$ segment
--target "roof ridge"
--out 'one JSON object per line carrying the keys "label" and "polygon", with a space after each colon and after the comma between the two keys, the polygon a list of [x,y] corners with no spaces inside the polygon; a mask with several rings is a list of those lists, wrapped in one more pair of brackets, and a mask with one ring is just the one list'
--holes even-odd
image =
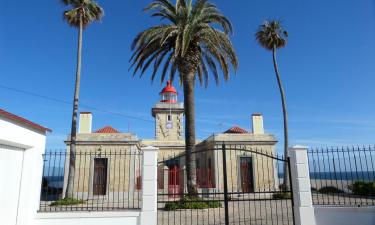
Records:
{"label": "roof ridge", "polygon": [[2,109],[0,109],[0,115],[1,115],[7,118],[18,122],[24,124],[28,125],[32,127],[41,131],[48,132],[52,132],[52,130],[46,127],[40,125],[24,118],[11,113],[6,111]]}
{"label": "roof ridge", "polygon": [[107,125],[103,127],[93,132],[96,133],[120,133],[118,130],[109,125]]}
{"label": "roof ridge", "polygon": [[247,130],[238,126],[234,126],[230,128],[223,133],[233,133],[242,134],[249,133]]}

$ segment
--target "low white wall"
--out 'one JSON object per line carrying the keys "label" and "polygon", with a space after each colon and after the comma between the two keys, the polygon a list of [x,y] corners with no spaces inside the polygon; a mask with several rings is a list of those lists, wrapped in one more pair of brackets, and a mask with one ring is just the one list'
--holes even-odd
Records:
{"label": "low white wall", "polygon": [[28,126],[22,124],[18,124],[6,118],[0,117],[0,145],[3,145],[0,149],[0,163],[2,172],[0,174],[0,225],[29,225],[31,220],[35,215],[39,204],[40,190],[42,177],[43,159],[42,154],[44,154],[46,137],[44,132],[36,130]]}
{"label": "low white wall", "polygon": [[61,213],[38,213],[35,219],[33,220],[32,225],[93,225],[138,225],[139,223],[140,212],[136,211],[134,212],[75,212],[69,213],[65,212]]}
{"label": "low white wall", "polygon": [[316,207],[315,205],[314,209],[315,213],[316,225],[371,225],[375,225],[375,207]]}

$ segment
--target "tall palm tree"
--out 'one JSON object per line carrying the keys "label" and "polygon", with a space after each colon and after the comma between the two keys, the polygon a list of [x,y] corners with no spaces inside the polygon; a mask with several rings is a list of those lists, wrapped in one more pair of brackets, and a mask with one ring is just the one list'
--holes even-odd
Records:
{"label": "tall palm tree", "polygon": [[63,17],[69,25],[78,29],[78,47],[77,54],[76,77],[74,95],[73,104],[73,108],[71,129],[70,146],[70,157],[69,166],[68,181],[65,196],[69,198],[73,197],[73,188],[75,169],[75,154],[76,146],[77,120],[78,104],[80,84],[81,72],[81,62],[82,42],[82,38],[83,30],[89,26],[93,21],[99,21],[102,17],[104,13],[103,9],[93,0],[61,0],[65,5],[71,8],[63,13]]}
{"label": "tall palm tree", "polygon": [[210,69],[216,82],[219,82],[218,69],[221,69],[225,80],[228,80],[230,72],[230,63],[236,71],[238,66],[238,62],[236,54],[229,38],[229,34],[232,33],[232,26],[230,22],[218,9],[215,5],[205,0],[188,1],[182,0],[176,0],[175,4],[167,0],[155,0],[144,9],[146,11],[153,11],[152,17],[159,17],[167,22],[147,29],[139,33],[134,40],[132,46],[133,54],[130,60],[135,67],[133,76],[141,69],[141,76],[153,62],[153,71],[151,75],[153,81],[161,64],[163,64],[161,72],[161,81],[163,82],[168,72],[169,78],[172,82],[177,70],[178,72],[180,81],[183,87],[185,115],[185,133],[186,155],[187,187],[189,196],[196,195],[196,187],[195,158],[192,153],[195,151],[195,115],[194,92],[196,79],[207,87],[209,77],[208,72]]}
{"label": "tall palm tree", "polygon": [[[272,51],[273,57],[273,63],[281,98],[283,115],[284,140],[284,156],[287,157],[288,153],[288,128],[287,117],[286,100],[285,93],[280,76],[276,59],[276,51],[281,48],[285,46],[287,42],[288,33],[283,28],[280,21],[273,20],[275,21],[265,21],[259,28],[255,35],[258,42],[261,46],[267,50]],[[283,188],[289,188],[289,173],[287,165],[285,163],[284,168],[284,181]]]}

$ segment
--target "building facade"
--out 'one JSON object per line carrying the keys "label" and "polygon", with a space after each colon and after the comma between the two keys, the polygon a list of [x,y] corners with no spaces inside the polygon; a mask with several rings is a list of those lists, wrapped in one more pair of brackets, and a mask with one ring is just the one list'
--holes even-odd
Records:
{"label": "building facade", "polygon": [[[77,196],[93,198],[111,194],[119,196],[137,192],[141,187],[140,181],[141,177],[140,164],[140,149],[144,146],[154,146],[158,148],[158,158],[160,162],[158,168],[158,189],[163,192],[167,190],[173,194],[182,192],[186,187],[184,151],[185,149],[183,124],[184,120],[184,104],[178,101],[178,95],[176,89],[168,82],[166,86],[160,93],[160,101],[152,108],[151,113],[155,120],[155,139],[140,139],[133,133],[123,133],[110,126],[104,127],[92,132],[92,114],[88,112],[80,112],[79,131],[77,135],[77,154],[80,158],[79,163],[76,159],[75,182],[76,185],[74,189]],[[234,168],[227,168],[233,175],[229,178],[234,187],[245,192],[253,192],[272,183],[276,186],[276,180],[269,178],[268,180],[260,179],[264,172],[277,174],[274,166],[261,157],[251,152],[259,151],[264,154],[274,154],[277,141],[273,135],[264,133],[263,122],[263,116],[259,114],[252,114],[252,132],[238,127],[233,127],[222,133],[215,134],[202,141],[197,140],[196,151],[194,158],[196,162],[197,188],[206,191],[219,191],[223,188],[221,172],[223,168],[222,152],[214,150],[224,143],[229,146],[239,146],[250,151],[235,154],[228,150],[228,160],[239,162],[230,164]],[[68,173],[65,169],[64,182],[64,191],[68,180]],[[65,168],[69,168],[69,160],[67,155]],[[69,153],[69,136],[66,142]],[[268,165],[260,169],[259,164]]]}

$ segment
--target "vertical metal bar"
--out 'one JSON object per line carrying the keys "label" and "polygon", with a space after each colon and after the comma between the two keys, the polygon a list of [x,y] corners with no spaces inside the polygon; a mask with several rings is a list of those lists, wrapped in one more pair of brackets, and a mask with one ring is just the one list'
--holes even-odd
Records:
{"label": "vertical metal bar", "polygon": [[290,157],[287,157],[287,161],[289,172],[288,170],[289,174],[289,179],[290,177],[289,181],[291,197],[292,209],[293,225],[295,225],[295,221],[294,206],[294,199],[293,195],[294,195],[293,191],[292,180],[291,168],[290,163]]}
{"label": "vertical metal bar", "polygon": [[224,200],[225,218],[225,225],[229,225],[229,221],[228,200],[228,194],[227,179],[227,175],[226,158],[226,150],[225,143],[223,143],[222,146],[222,151],[223,163],[223,167],[224,191]]}

